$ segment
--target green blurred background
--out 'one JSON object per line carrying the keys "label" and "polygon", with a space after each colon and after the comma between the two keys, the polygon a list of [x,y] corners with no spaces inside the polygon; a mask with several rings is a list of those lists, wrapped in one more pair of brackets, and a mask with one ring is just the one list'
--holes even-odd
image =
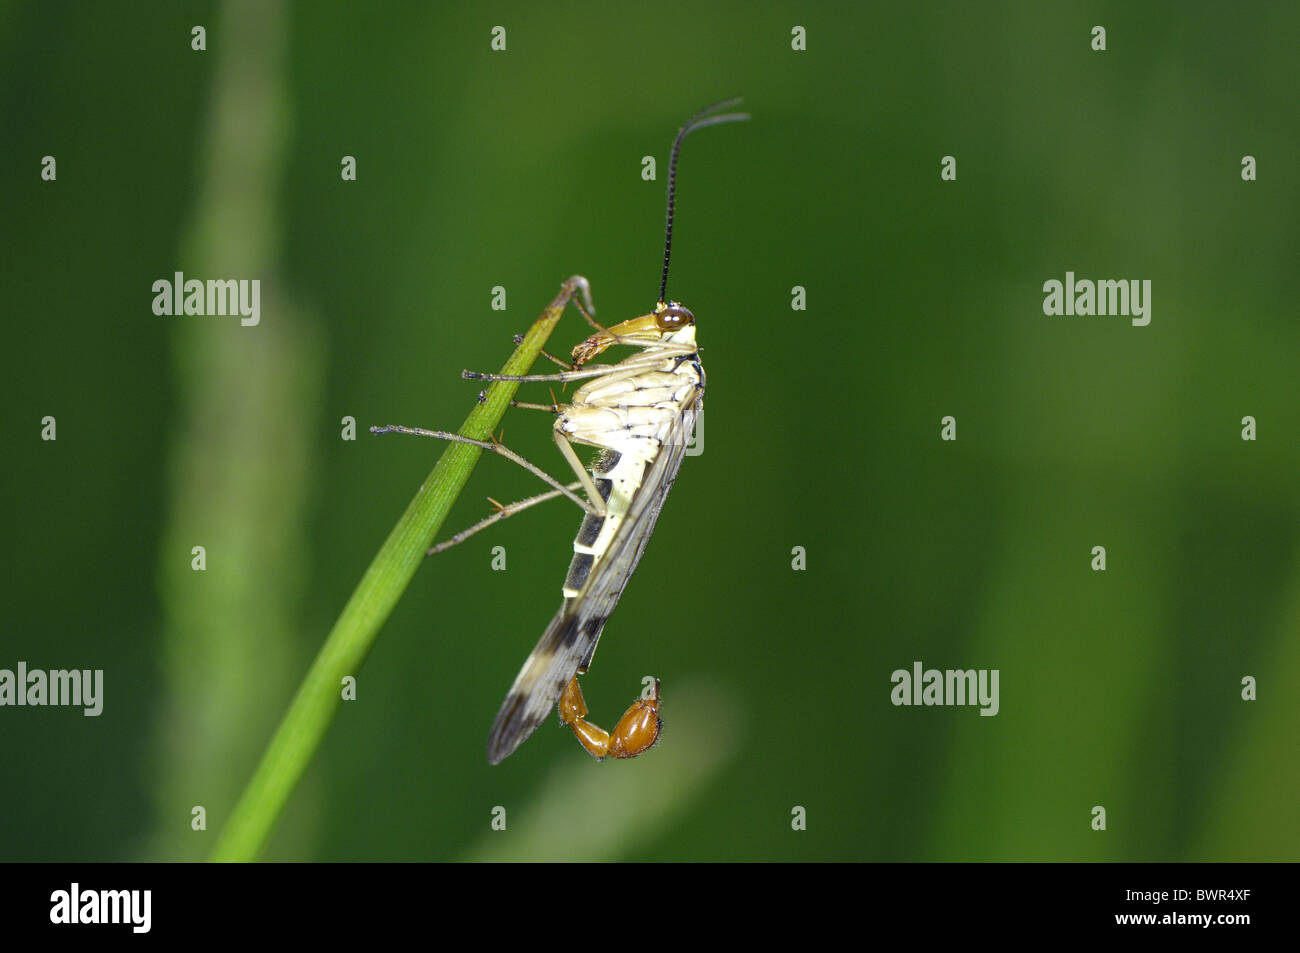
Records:
{"label": "green blurred background", "polygon": [[[0,667],[104,668],[105,711],[0,708],[0,860],[204,858],[339,609],[443,446],[363,432],[372,423],[458,427],[478,391],[458,371],[497,368],[565,276],[586,274],[606,322],[646,311],[658,291],[667,146],[682,120],[711,101],[743,94],[754,121],[700,132],[684,148],[670,294],[695,310],[709,382],[704,454],[689,460],[584,683],[594,720],[610,728],[648,673],[664,678],[663,744],[636,762],[595,764],[552,722],[498,768],[484,761],[485,735],[510,681],[556,608],[579,514],[557,502],[522,515],[423,566],[388,623],[267,848],[267,859],[1295,860],[1300,606],[1296,293],[1297,7],[1172,4],[710,4],[353,4],[0,5],[0,271],[8,314],[4,346],[4,605]],[[1001,670],[1001,713],[890,705],[890,672],[913,664]],[[189,277],[262,279],[262,322],[154,316],[151,283],[179,269]],[[1043,316],[1042,282],[1078,276],[1152,280],[1152,322]],[[481,461],[442,536],[539,486],[494,457]],[[503,423],[509,445],[562,475],[545,416],[516,410]],[[551,343],[563,352],[587,333],[571,313]],[[207,547],[208,571],[191,572],[191,546]],[[958,441],[939,440],[942,416],[957,417]],[[1259,700],[1239,699],[1244,675],[1259,678]],[[957,181],[939,181],[942,156],[957,157]],[[358,181],[340,181],[342,156],[357,157]],[[641,180],[642,156],[658,157],[659,180]],[[1108,831],[1089,829],[1093,805],[1108,809]],[[1258,441],[1240,440],[1242,416],[1258,419]],[[1259,181],[1241,181],[1245,154],[1258,158]],[[43,155],[57,157],[57,182],[40,180]],[[1108,571],[1090,571],[1094,545],[1107,547]],[[57,442],[39,439],[43,416],[57,417]],[[507,27],[507,51],[490,50],[492,26]],[[1107,52],[1089,49],[1095,24],[1107,27]],[[208,830],[190,830],[192,806],[207,808]],[[193,25],[207,27],[207,51],[190,49]],[[807,311],[790,309],[792,286],[807,288]],[[358,440],[339,439],[343,416],[356,417]],[[791,51],[793,26],[807,28],[807,51]],[[506,547],[507,571],[491,570],[492,546]],[[507,288],[507,311],[490,309],[494,285]],[[794,806],[807,808],[807,831],[790,829]]]}

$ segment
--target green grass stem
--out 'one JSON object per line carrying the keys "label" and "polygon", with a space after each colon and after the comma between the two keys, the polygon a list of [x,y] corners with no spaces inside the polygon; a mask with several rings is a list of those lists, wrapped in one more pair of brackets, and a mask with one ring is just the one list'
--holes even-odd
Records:
{"label": "green grass stem", "polygon": [[[420,565],[481,454],[481,448],[459,443],[449,443],[431,472],[383,544],[353,592],[299,688],[289,708],[222,831],[210,859],[227,863],[257,859],[294,789],[311,760],[341,702],[342,678],[358,673],[381,628]],[[508,375],[527,374],[554,329],[577,284],[572,278],[533,324],[500,373]],[[484,401],[475,405],[459,432],[463,436],[484,441],[499,424],[519,385],[513,381],[489,384]]]}

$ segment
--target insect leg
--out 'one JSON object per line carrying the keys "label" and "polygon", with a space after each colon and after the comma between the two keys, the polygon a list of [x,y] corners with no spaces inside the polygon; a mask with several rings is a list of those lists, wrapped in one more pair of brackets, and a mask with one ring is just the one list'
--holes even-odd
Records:
{"label": "insect leg", "polygon": [[[554,374],[507,375],[462,370],[462,379],[469,380],[531,382],[565,382],[575,380],[595,378],[614,373],[630,374],[661,363],[666,356],[677,354],[685,355],[699,352],[699,348],[680,344],[660,343],[643,352],[614,365],[594,364],[585,364],[578,369]],[[644,347],[645,345],[629,341],[628,343]],[[611,343],[625,343],[617,340]]]}
{"label": "insect leg", "polygon": [[[478,523],[458,533],[428,550],[428,555],[432,556],[444,551],[466,540],[471,536],[493,524],[527,508],[563,495],[561,490],[557,489],[504,506],[498,504],[495,512]],[[579,481],[568,485],[568,490],[576,490],[583,486]]]}
{"label": "insect leg", "polygon": [[598,331],[607,334],[611,334],[608,330],[598,323],[594,318],[594,311],[589,311],[580,300],[574,299],[573,302],[576,308],[585,319],[589,325]]}
{"label": "insect leg", "polygon": [[558,703],[558,709],[562,723],[569,726],[582,747],[590,754],[599,760],[607,756],[623,759],[635,757],[645,752],[657,742],[662,726],[658,711],[660,682],[656,679],[650,699],[638,698],[622,716],[613,732],[607,732],[586,720],[588,710],[575,675],[565,689]]}
{"label": "insect leg", "polygon": [[506,375],[462,370],[462,379],[469,380],[532,382],[560,382],[598,377],[613,371],[615,365],[588,365],[582,369],[554,374]]}
{"label": "insect leg", "polygon": [[544,410],[557,415],[561,412],[561,408],[552,389],[551,393],[552,399],[551,404],[543,404],[521,401],[512,399],[510,406],[522,409],[529,409]]}
{"label": "insect leg", "polygon": [[544,410],[553,413],[559,413],[559,408],[554,404],[542,404],[512,400],[510,406],[515,408],[524,409]]}
{"label": "insect leg", "polygon": [[[575,369],[573,364],[567,362],[552,355],[543,349],[539,351],[540,355],[546,358],[556,364],[570,371]],[[524,334],[515,334],[513,340],[516,346],[523,344]],[[581,310],[582,307],[575,298],[574,303]]]}
{"label": "insect leg", "polygon": [[[573,275],[562,284],[560,293],[546,310],[563,309],[571,301],[588,322],[594,321],[591,315],[595,312],[588,280],[580,275]],[[465,371],[462,377],[469,379],[520,381],[525,380],[550,379],[546,377],[529,375],[517,377],[513,376],[489,375]],[[542,350],[538,353],[570,372],[576,369],[574,365]],[[513,339],[516,346],[523,344],[524,334],[516,334]]]}
{"label": "insect leg", "polygon": [[573,449],[571,441],[558,427],[559,422],[557,419],[557,427],[552,431],[555,441],[562,454],[580,480],[592,507],[598,507],[599,511],[593,514],[599,516],[606,516],[606,509],[605,500],[597,488],[590,474],[584,466]]}
{"label": "insect leg", "polygon": [[[581,507],[586,512],[599,516],[604,515],[604,506],[602,500],[598,509],[583,500],[557,480],[513,451],[496,442],[480,441],[453,433],[396,425],[389,425],[381,427],[371,427],[370,432],[375,434],[396,433],[424,436],[472,445],[498,454],[528,470]],[[600,501],[599,495],[595,494],[593,499]],[[594,485],[589,488],[589,492],[594,491]],[[573,461],[577,459],[573,453]],[[585,482],[583,488],[588,488]]]}

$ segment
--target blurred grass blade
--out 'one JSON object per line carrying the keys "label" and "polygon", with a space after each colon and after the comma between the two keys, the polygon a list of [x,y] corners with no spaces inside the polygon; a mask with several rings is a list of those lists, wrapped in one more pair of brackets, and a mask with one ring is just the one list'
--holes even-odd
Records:
{"label": "blurred grass blade", "polygon": [[[342,678],[357,674],[381,627],[415,573],[483,450],[461,443],[450,443],[367,569],[325,641],[220,836],[210,859],[217,861],[248,861],[258,857],[284,806],[311,759],[341,701]],[[519,376],[528,372],[562,314],[568,296],[561,294],[539,316],[500,373]],[[473,409],[459,432],[463,436],[484,441],[499,423],[519,385],[514,382],[495,382],[487,388],[485,400]]]}

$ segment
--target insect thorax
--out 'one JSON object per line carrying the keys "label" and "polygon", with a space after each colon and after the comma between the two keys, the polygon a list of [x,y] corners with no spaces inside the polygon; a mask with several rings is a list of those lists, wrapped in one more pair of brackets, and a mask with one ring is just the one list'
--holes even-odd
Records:
{"label": "insect thorax", "polygon": [[663,345],[653,345],[616,366],[616,370],[586,383],[575,392],[571,402],[556,421],[556,428],[575,442],[603,448],[644,460],[652,460],[674,431],[680,417],[693,406],[703,388],[704,376],[694,345],[694,329],[692,325],[666,336]]}

